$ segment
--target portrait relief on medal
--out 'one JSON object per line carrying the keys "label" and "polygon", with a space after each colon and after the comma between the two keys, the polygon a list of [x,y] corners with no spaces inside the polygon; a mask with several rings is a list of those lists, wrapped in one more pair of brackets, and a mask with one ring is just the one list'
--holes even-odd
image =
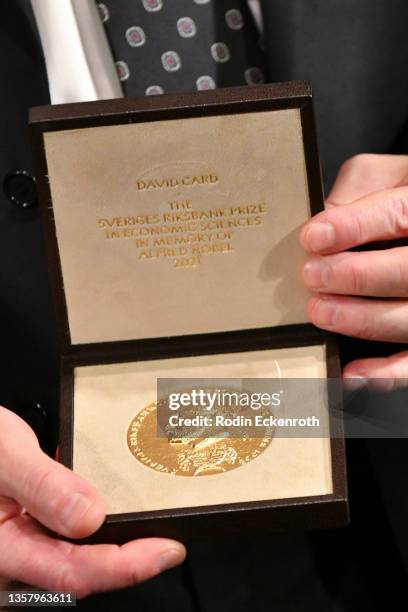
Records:
{"label": "portrait relief on medal", "polygon": [[168,430],[167,435],[158,436],[157,425],[158,402],[153,402],[140,411],[130,424],[127,434],[127,443],[130,451],[135,458],[144,465],[161,473],[182,476],[206,476],[220,474],[237,468],[257,458],[271,444],[273,432],[266,429],[262,437],[250,437],[244,427],[240,433],[232,435],[227,426],[224,431],[212,436],[207,435],[209,428],[204,427],[193,429],[186,429],[185,435],[173,436]]}

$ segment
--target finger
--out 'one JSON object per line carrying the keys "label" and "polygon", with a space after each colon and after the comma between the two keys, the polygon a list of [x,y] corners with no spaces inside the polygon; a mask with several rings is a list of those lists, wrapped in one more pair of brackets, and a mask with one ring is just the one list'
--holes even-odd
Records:
{"label": "finger", "polygon": [[317,294],[308,302],[308,315],[313,324],[324,329],[346,335],[364,339],[403,343],[408,341],[408,302],[400,300],[380,300],[322,294]]}
{"label": "finger", "polygon": [[408,248],[395,248],[387,250],[356,253],[350,252],[310,258],[305,264],[302,271],[303,280],[308,288],[322,292],[348,295],[382,297],[408,297]]}
{"label": "finger", "polygon": [[392,155],[360,154],[349,159],[343,164],[337,176],[336,180],[328,197],[326,203],[333,206],[348,204],[375,192],[407,184],[408,166],[408,158],[404,155]]}
{"label": "finger", "polygon": [[6,522],[0,529],[0,573],[14,580],[20,580],[51,591],[74,592],[80,597],[84,597],[92,593],[128,587],[148,579],[182,562],[185,557],[185,549],[180,543],[169,540],[157,538],[145,539],[130,542],[120,547],[113,545],[76,545],[60,540],[52,539],[30,516],[24,515]]}
{"label": "finger", "polygon": [[104,505],[97,491],[81,477],[51,459],[41,451],[36,436],[24,421],[6,409],[0,408],[0,490],[3,495],[15,500],[40,522],[50,529],[67,537],[78,538],[88,536],[99,528],[105,517]]}
{"label": "finger", "polygon": [[328,208],[328,209],[316,215],[303,226],[300,236],[300,242],[304,249],[312,253],[326,254],[338,252],[374,241],[401,238],[408,235],[408,187],[400,187],[376,193],[356,201],[346,206]]}
{"label": "finger", "polygon": [[383,358],[373,358],[356,360],[346,366],[343,373],[343,377],[346,383],[356,384],[359,388],[364,387],[384,391],[390,391],[408,387],[408,351],[403,351],[392,356]]}

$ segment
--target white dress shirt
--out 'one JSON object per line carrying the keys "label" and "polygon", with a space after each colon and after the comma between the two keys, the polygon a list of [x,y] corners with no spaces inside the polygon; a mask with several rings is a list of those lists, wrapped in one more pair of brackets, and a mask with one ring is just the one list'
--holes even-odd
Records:
{"label": "white dress shirt", "polygon": [[[123,97],[123,92],[105,31],[94,0],[31,0],[32,5],[42,43],[48,78],[51,102],[56,104]],[[258,0],[247,0],[248,4],[259,30],[262,31],[262,17]]]}

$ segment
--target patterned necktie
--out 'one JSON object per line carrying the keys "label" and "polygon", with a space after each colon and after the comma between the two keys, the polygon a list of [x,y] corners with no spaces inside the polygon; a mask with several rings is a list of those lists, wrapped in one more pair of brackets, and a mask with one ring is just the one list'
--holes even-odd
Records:
{"label": "patterned necktie", "polygon": [[259,45],[259,34],[245,0],[110,0],[97,4],[107,33],[125,96],[149,95],[173,92],[201,90],[227,86],[259,84],[268,79],[265,56]]}

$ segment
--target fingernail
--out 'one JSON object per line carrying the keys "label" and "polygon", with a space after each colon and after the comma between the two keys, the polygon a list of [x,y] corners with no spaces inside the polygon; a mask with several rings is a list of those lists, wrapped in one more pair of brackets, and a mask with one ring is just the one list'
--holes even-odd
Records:
{"label": "fingernail", "polygon": [[337,312],[338,312],[337,306],[328,300],[320,297],[315,300],[312,311],[312,320],[315,325],[323,327],[332,327],[335,325]]}
{"label": "fingernail", "polygon": [[305,242],[310,251],[315,252],[323,251],[334,245],[335,241],[335,230],[333,225],[329,223],[319,222],[311,222],[305,233]]}
{"label": "fingernail", "polygon": [[171,548],[166,551],[160,556],[159,563],[159,571],[162,572],[170,569],[182,563],[185,557],[185,553],[183,549]]}
{"label": "fingernail", "polygon": [[351,376],[347,376],[344,381],[345,390],[351,392],[360,390],[368,386],[368,380],[366,377],[358,375]]}
{"label": "fingernail", "polygon": [[60,514],[60,522],[67,532],[70,532],[78,527],[78,524],[90,509],[94,502],[81,493],[74,493],[64,507]]}
{"label": "fingernail", "polygon": [[309,261],[304,265],[302,273],[305,284],[309,287],[315,289],[325,288],[329,283],[329,277],[331,268],[323,258],[321,259],[313,259]]}

